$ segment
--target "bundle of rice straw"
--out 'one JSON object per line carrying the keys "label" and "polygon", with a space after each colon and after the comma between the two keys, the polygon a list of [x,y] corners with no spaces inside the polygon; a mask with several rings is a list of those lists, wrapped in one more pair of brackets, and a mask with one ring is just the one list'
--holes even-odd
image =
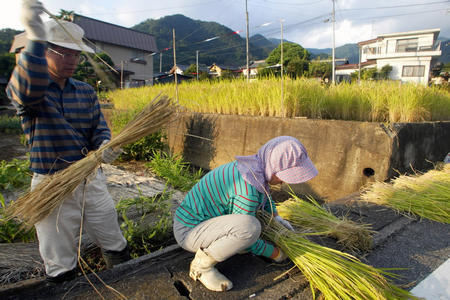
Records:
{"label": "bundle of rice straw", "polygon": [[293,232],[288,230],[282,225],[274,221],[270,214],[262,210],[258,215],[258,217],[263,225],[263,237],[271,241],[281,248],[300,270],[310,283],[310,288],[315,299],[315,289],[319,290],[325,299],[334,299],[338,300],[347,299],[372,299],[376,300],[391,299],[417,299],[407,291],[401,289],[390,282],[385,276],[395,277],[395,274],[389,272],[385,269],[380,269],[364,264],[355,257],[349,254],[314,243],[305,238],[303,234]]}
{"label": "bundle of rice straw", "polygon": [[292,194],[293,198],[277,204],[277,210],[281,217],[290,221],[293,225],[306,232],[312,232],[315,234],[326,235],[335,238],[338,242],[351,251],[360,250],[365,251],[371,249],[373,242],[372,234],[375,232],[370,229],[370,225],[357,223],[351,220],[344,218],[339,218],[335,216],[330,212],[320,206],[312,197],[308,197],[309,201],[305,201]]}
{"label": "bundle of rice straw", "polygon": [[160,96],[158,95],[131,121],[126,125],[118,135],[112,138],[110,142],[97,150],[91,152],[84,158],[74,163],[67,168],[48,177],[32,190],[17,200],[8,208],[8,212],[11,217],[15,217],[23,221],[26,227],[30,227],[45,218],[57,207],[63,202],[65,198],[73,192],[75,188],[97,170],[101,163],[102,152],[109,147],[116,149],[139,139],[157,131],[172,119],[177,108],[173,101],[166,96]]}
{"label": "bundle of rice straw", "polygon": [[450,223],[450,164],[446,164],[440,169],[431,170],[423,174],[411,175],[402,175],[395,179],[392,184],[381,182],[374,183],[369,189],[362,194],[361,199],[378,205],[384,205],[392,208],[406,215],[416,215],[425,218],[444,223]]}

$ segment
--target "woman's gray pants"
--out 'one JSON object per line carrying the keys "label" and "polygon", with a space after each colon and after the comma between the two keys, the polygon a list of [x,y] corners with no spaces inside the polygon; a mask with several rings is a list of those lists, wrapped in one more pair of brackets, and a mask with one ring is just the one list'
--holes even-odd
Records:
{"label": "woman's gray pants", "polygon": [[177,242],[183,249],[195,253],[200,248],[211,257],[220,262],[225,260],[237,253],[242,251],[248,248],[256,242],[261,233],[261,226],[256,217],[248,215],[236,214],[231,214],[212,218],[203,222],[192,228],[183,225],[174,217],[174,235]]}

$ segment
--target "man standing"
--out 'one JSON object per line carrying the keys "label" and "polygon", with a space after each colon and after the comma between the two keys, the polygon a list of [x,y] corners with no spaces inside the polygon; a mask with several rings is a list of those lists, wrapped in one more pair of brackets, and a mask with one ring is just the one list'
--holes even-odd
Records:
{"label": "man standing", "polygon": [[[50,20],[44,24],[40,16],[44,11],[42,3],[36,0],[22,0],[22,21],[29,40],[25,50],[21,54],[7,88],[7,94],[16,108],[30,147],[30,167],[34,174],[31,185],[32,189],[47,176],[65,168],[74,162],[83,158],[89,151],[97,149],[110,140],[110,131],[101,112],[97,97],[93,88],[89,85],[71,78],[78,64],[82,52],[95,52],[83,43],[84,30],[72,22]],[[49,216],[35,225],[39,241],[39,250],[44,263],[48,282],[59,282],[72,279],[77,275],[77,244],[81,222],[92,241],[101,247],[108,267],[129,260],[129,253],[127,243],[120,230],[113,201],[107,190],[105,177],[100,169],[97,174],[83,183]],[[122,151],[109,148],[103,154],[103,163],[112,163]]]}

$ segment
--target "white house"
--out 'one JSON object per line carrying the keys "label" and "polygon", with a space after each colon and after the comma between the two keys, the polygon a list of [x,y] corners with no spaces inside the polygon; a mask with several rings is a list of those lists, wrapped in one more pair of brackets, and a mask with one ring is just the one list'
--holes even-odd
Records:
{"label": "white house", "polygon": [[361,64],[361,69],[375,67],[379,70],[386,65],[392,66],[392,70],[390,74],[390,79],[405,82],[413,82],[423,84],[429,84],[431,68],[441,54],[440,43],[437,38],[441,29],[429,29],[425,30],[413,31],[380,35],[375,39],[359,42],[358,44],[360,51],[360,64],[349,64],[336,67],[336,77],[348,74],[359,70]]}
{"label": "white house", "polygon": [[[249,66],[250,71],[250,75],[249,76],[253,78],[257,76],[258,72],[258,68],[259,68],[265,65],[265,60],[255,60],[257,61],[253,61]],[[247,75],[248,71],[246,67],[247,66],[243,67],[242,68],[242,74],[245,78]]]}

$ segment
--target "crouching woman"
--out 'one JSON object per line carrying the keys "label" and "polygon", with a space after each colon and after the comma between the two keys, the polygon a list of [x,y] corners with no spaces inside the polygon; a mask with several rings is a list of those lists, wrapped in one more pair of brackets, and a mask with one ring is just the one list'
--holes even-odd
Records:
{"label": "crouching woman", "polygon": [[283,183],[294,184],[305,182],[319,174],[310,159],[305,148],[297,139],[287,136],[280,136],[269,141],[259,149],[257,154],[249,156],[237,156],[235,161],[223,165],[214,169],[204,176],[189,192],[176,211],[174,219],[174,233],[177,243],[185,250],[196,253],[190,267],[190,277],[195,280],[200,280],[205,287],[214,291],[225,291],[231,289],[233,285],[231,281],[218,271],[214,266],[218,263],[226,260],[237,253],[246,251],[269,258],[279,263],[287,257],[279,248],[260,238],[261,230],[261,225],[255,216],[258,209],[264,209],[274,215],[275,219],[286,227],[292,229],[288,221],[284,220],[277,214],[275,206],[269,194],[269,184],[274,185]]}

